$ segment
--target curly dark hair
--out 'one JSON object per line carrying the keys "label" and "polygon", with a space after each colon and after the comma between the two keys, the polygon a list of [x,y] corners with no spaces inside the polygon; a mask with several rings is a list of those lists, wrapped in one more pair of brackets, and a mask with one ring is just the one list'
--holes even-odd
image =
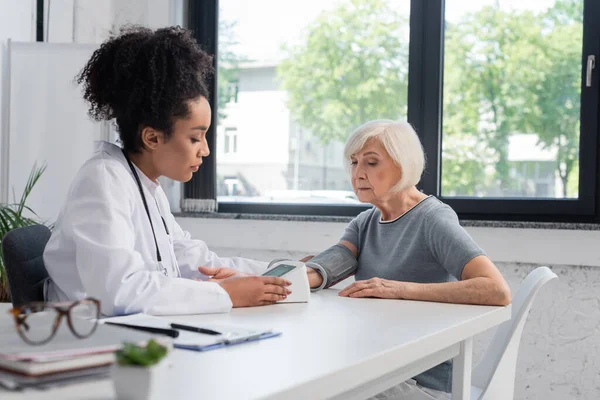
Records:
{"label": "curly dark hair", "polygon": [[208,99],[209,94],[206,81],[214,71],[212,56],[203,51],[193,37],[191,31],[178,27],[169,27],[156,30],[138,26],[126,26],[102,44],[94,53],[83,69],[76,78],[77,84],[83,84],[84,98],[89,105],[89,115],[97,121],[115,119],[124,150],[128,152],[137,152],[143,147],[141,132],[143,128],[149,126],[164,133],[167,137],[171,134],[175,118],[186,118],[189,114],[188,102],[202,96]]}

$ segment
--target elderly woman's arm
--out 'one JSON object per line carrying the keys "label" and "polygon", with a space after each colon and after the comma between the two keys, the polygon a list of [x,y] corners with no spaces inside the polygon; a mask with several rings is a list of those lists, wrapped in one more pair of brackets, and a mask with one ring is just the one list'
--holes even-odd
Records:
{"label": "elderly woman's arm", "polygon": [[[307,272],[310,288],[317,288],[321,286],[323,282],[323,277],[320,272],[310,267],[307,268]],[[356,247],[351,243],[347,241],[343,240],[338,243],[348,248],[352,254],[355,258],[358,256],[358,251]],[[315,256],[310,255],[303,258],[299,261],[306,262],[310,260]]]}
{"label": "elderly woman's arm", "polygon": [[426,284],[388,280],[377,278],[356,282],[342,290],[338,295],[349,297],[370,297],[417,300],[456,303],[502,306],[510,304],[511,300],[510,289],[498,270],[488,257],[482,255],[474,258],[465,265],[460,281],[443,283]]}

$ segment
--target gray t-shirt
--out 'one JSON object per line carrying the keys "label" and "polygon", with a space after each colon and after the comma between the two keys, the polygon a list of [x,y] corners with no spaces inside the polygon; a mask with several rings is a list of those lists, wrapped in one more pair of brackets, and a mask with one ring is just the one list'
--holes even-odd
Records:
{"label": "gray t-shirt", "polygon": [[[422,283],[440,283],[460,280],[464,266],[475,257],[486,254],[460,225],[456,213],[448,206],[433,196],[429,196],[403,215],[392,221],[381,222],[381,213],[376,207],[360,213],[347,227],[341,239],[352,243],[358,250],[358,266],[355,277],[357,281],[377,277],[384,279]],[[451,361],[447,361],[413,378],[422,386],[447,392],[451,392]]]}

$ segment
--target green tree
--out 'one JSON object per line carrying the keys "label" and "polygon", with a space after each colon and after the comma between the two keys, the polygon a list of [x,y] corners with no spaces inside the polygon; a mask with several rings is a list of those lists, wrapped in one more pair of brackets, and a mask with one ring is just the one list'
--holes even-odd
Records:
{"label": "green tree", "polygon": [[[472,140],[484,142],[493,152],[495,182],[489,183],[503,190],[512,189],[514,184],[509,177],[508,142],[510,135],[516,133],[536,133],[543,148],[557,149],[556,173],[562,180],[563,196],[572,195],[568,179],[578,179],[572,173],[578,162],[579,142],[579,111],[583,2],[579,0],[559,0],[543,14],[526,11],[503,11],[497,6],[484,7],[478,11],[464,16],[460,22],[446,26],[444,109],[444,141],[450,144],[470,135]],[[479,153],[466,162],[458,157],[443,156],[443,188],[463,194],[470,194],[464,183],[470,180],[477,187],[481,178],[480,168],[489,163],[489,154]],[[444,152],[449,154],[458,152],[444,146]],[[457,168],[462,162],[466,168]]]}
{"label": "green tree", "polygon": [[563,25],[570,25],[573,23],[583,24],[583,6],[584,0],[556,0],[555,4],[547,10],[545,14],[546,22],[550,22],[550,26]]}
{"label": "green tree", "polygon": [[549,28],[544,35],[543,62],[537,66],[542,74],[541,81],[532,82],[529,89],[537,95],[536,112],[531,118],[530,129],[539,135],[540,143],[546,148],[556,148],[557,154],[556,171],[562,182],[563,197],[578,197],[578,176],[580,116],[581,74],[581,57],[583,26],[583,0],[563,0],[557,2],[544,14],[544,25]]}
{"label": "green tree", "polygon": [[[537,15],[531,12],[503,11],[497,5],[484,7],[479,11],[465,15],[460,22],[446,25],[444,93],[444,140],[448,141],[453,136],[470,136],[478,141],[483,140],[493,151],[495,181],[492,185],[508,191],[513,185],[509,176],[508,147],[510,134],[523,131],[524,121],[532,116],[536,94],[529,90],[531,81],[539,81],[540,71],[535,67],[544,55],[538,49],[541,45],[543,27]],[[490,161],[488,157],[478,157],[470,161],[471,168],[461,170],[461,180],[468,180],[468,173],[472,174],[472,184],[481,174],[480,168]],[[452,176],[445,177],[446,167],[442,177],[452,190]],[[443,165],[448,161],[452,167],[452,160],[443,160]]]}
{"label": "green tree", "polygon": [[288,93],[288,106],[294,119],[314,135],[325,145],[334,140],[344,141],[353,128],[371,119],[382,118],[398,119],[406,115],[408,60],[407,20],[382,0],[351,0],[341,4],[331,11],[324,12],[307,28],[307,36],[302,44],[285,48],[288,57],[278,66],[278,74],[282,86]]}

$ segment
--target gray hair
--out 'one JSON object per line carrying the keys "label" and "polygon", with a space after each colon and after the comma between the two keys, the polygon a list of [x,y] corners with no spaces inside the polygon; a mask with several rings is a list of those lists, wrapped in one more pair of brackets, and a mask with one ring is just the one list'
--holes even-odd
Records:
{"label": "gray hair", "polygon": [[397,192],[415,186],[420,181],[425,165],[425,157],[423,148],[419,138],[415,131],[409,123],[404,121],[382,120],[373,120],[362,125],[353,132],[347,141],[344,151],[344,156],[345,160],[350,160],[351,156],[362,150],[369,139],[375,138],[380,141],[387,152],[397,165],[401,168],[402,176],[400,180],[391,190]]}

